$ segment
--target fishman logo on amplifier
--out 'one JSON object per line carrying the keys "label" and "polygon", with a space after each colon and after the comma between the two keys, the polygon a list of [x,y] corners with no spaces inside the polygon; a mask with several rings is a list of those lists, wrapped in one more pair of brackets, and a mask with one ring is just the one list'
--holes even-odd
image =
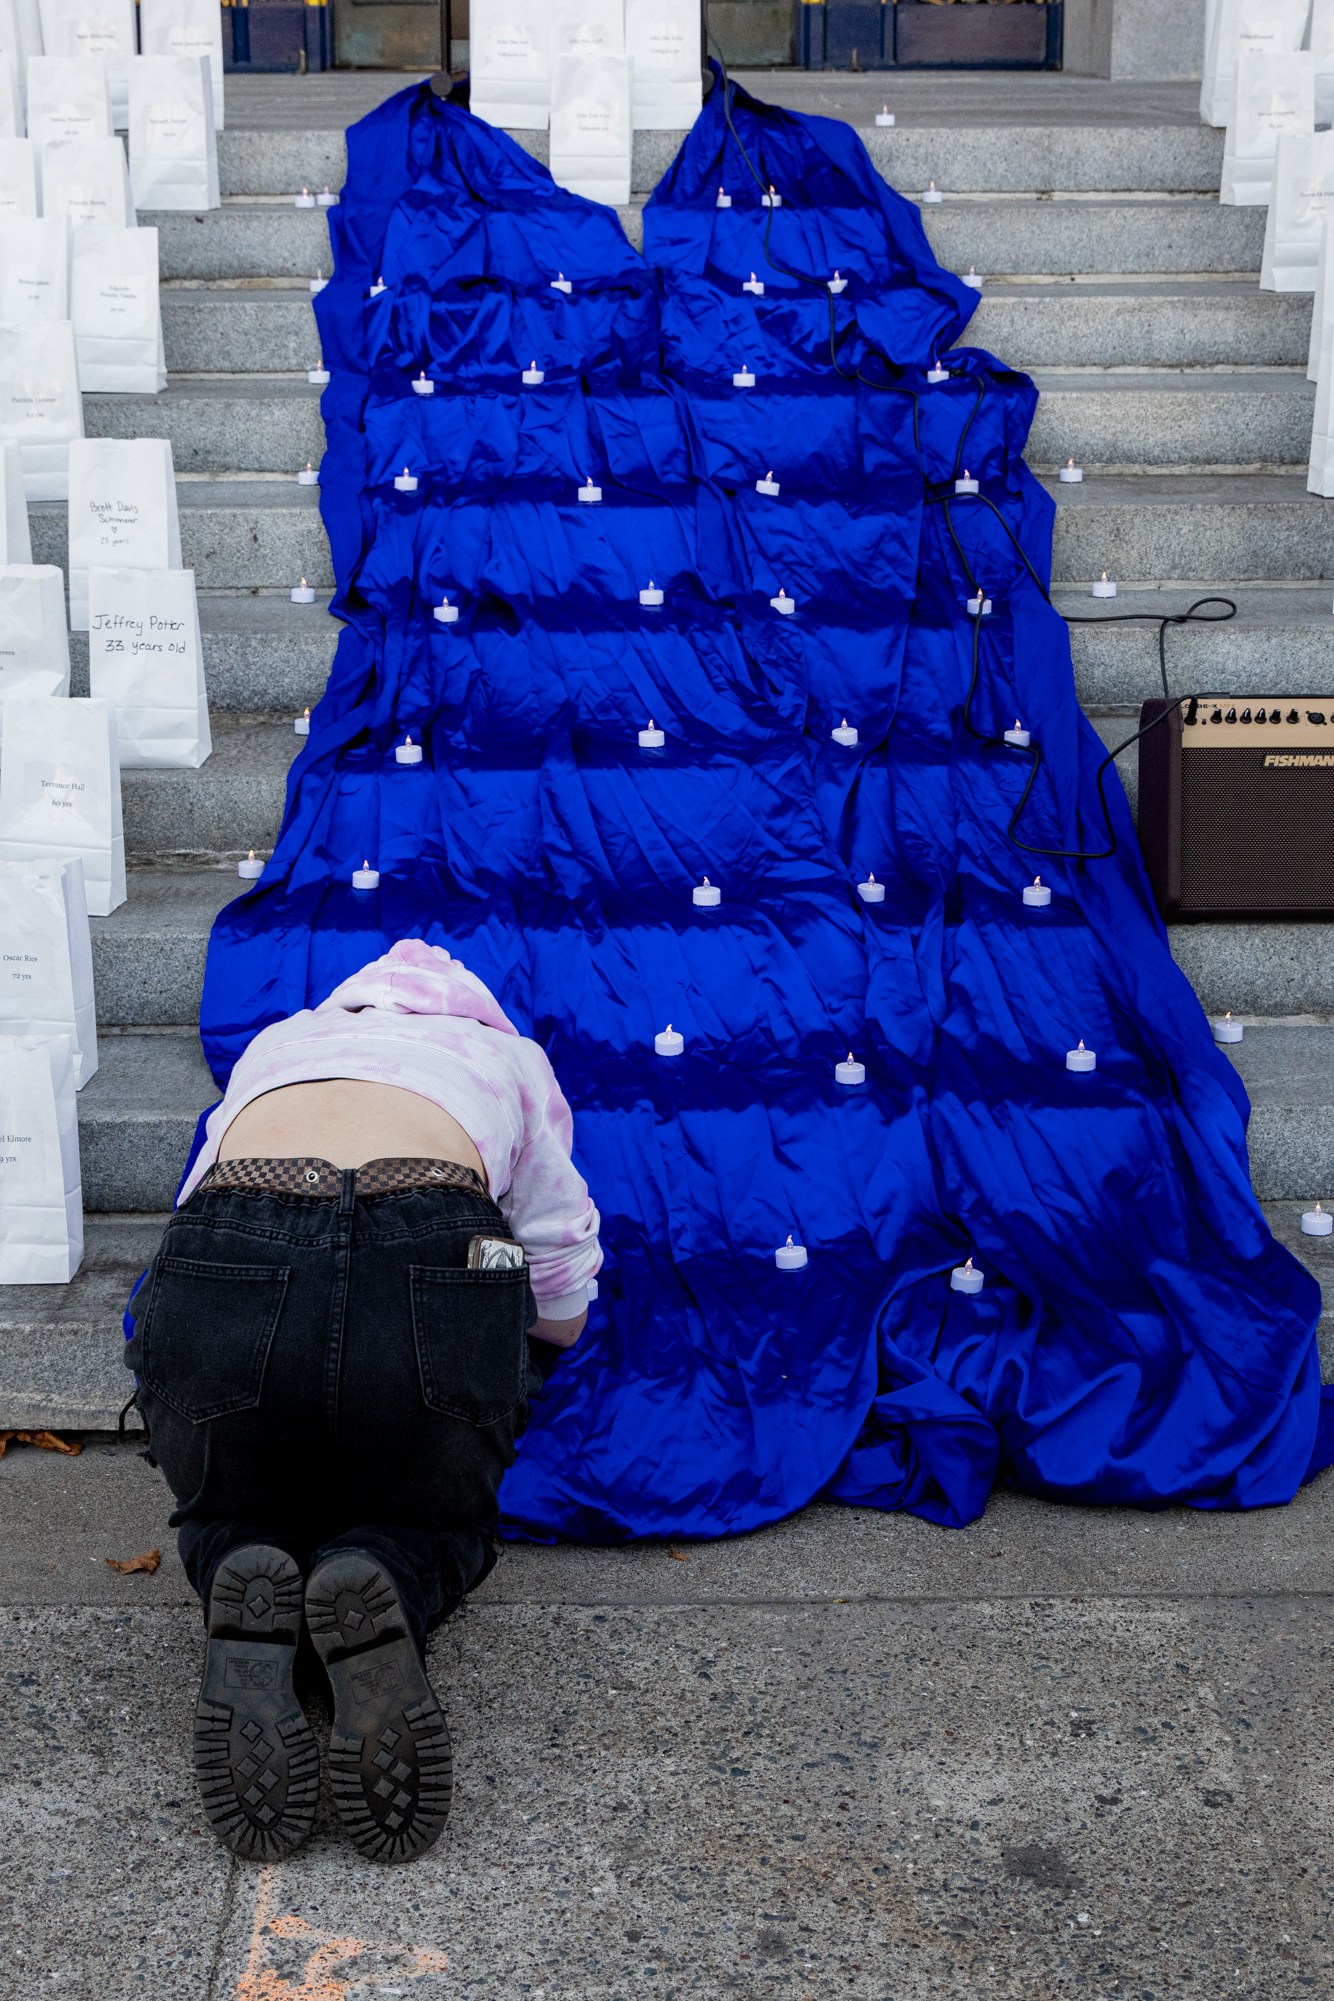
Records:
{"label": "fishman logo on amplifier", "polygon": [[1318,768],[1334,767],[1334,752],[1329,753],[1274,753],[1266,754],[1263,761],[1265,769]]}

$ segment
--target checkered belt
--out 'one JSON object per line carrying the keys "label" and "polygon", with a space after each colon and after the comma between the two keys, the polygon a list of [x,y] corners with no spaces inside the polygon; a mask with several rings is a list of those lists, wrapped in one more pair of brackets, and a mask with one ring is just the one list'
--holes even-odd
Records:
{"label": "checkered belt", "polygon": [[[244,1192],[293,1195],[314,1199],[339,1199],[343,1171],[324,1159],[302,1157],[278,1158],[237,1158],[215,1164],[202,1178],[197,1192],[231,1189]],[[488,1190],[474,1169],[457,1162],[419,1158],[385,1158],[372,1161],[354,1170],[356,1198],[444,1187],[457,1188],[487,1198]]]}

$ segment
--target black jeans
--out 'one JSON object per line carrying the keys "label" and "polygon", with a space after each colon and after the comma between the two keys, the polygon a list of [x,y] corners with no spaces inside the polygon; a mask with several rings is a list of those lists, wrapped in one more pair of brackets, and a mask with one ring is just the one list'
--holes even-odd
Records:
{"label": "black jeans", "polygon": [[172,1489],[183,1564],[206,1609],[215,1569],[231,1549],[253,1540],[281,1546],[306,1570],[336,1547],[368,1548],[397,1582],[418,1645],[495,1563],[499,1488],[542,1371],[530,1366],[526,1330],[536,1315],[526,1271],[468,1271],[466,1246],[474,1235],[510,1236],[499,1209],[479,1188],[435,1187],[362,1197],[352,1170],[341,1173],[337,1200],[204,1187],[174,1214],[134,1304],[135,1332],[126,1349],[153,1455]]}

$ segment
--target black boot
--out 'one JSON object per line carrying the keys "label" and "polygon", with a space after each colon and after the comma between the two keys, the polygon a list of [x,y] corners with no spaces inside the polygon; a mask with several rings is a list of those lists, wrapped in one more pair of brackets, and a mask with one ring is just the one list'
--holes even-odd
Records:
{"label": "black boot", "polygon": [[307,1627],[331,1681],[335,1707],[328,1757],[335,1805],[352,1842],[366,1857],[388,1863],[411,1860],[435,1843],[448,1816],[452,1790],[452,1751],[444,1714],[428,1681],[392,1578],[369,1553],[350,1549],[327,1558],[312,1574],[305,1588]]}
{"label": "black boot", "polygon": [[314,1737],[293,1691],[292,1671],[301,1619],[302,1581],[299,1569],[285,1551],[253,1543],[233,1550],[218,1567],[211,1589],[207,1621],[208,1645],[195,1719],[194,1758],[205,1811],[217,1835],[238,1857],[267,1862],[288,1854],[307,1839],[313,1824],[319,1784],[318,1754]]}

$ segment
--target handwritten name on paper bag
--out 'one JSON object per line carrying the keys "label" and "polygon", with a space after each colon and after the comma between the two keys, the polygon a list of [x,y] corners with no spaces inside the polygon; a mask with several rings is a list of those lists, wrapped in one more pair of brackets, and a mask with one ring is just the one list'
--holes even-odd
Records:
{"label": "handwritten name on paper bag", "polygon": [[65,212],[73,223],[90,222],[106,222],[112,215],[112,204],[109,194],[87,183],[67,183],[63,191]]}
{"label": "handwritten name on paper bag", "polygon": [[48,143],[97,139],[106,136],[102,120],[90,109],[81,110],[77,107],[54,106],[45,110],[42,137]]}
{"label": "handwritten name on paper bag", "polygon": [[[138,327],[144,323],[151,307],[156,306],[156,290],[143,283],[122,279],[111,279],[95,288],[91,304],[91,312],[83,311],[80,318],[80,330],[90,334],[113,333],[125,325]],[[82,296],[79,305],[86,306]]]}
{"label": "handwritten name on paper bag", "polygon": [[7,378],[0,374],[0,429],[9,435],[26,436],[56,434],[64,438],[68,433],[67,412],[64,385],[59,379],[42,377]]}
{"label": "handwritten name on paper bag", "polygon": [[20,1150],[24,1147],[32,1145],[37,1136],[32,1132],[16,1132],[2,1131],[0,1138],[0,1170],[17,1168],[26,1169],[26,1161]]}
{"label": "handwritten name on paper bag", "polygon": [[91,643],[95,643],[106,658],[188,658],[192,651],[191,632],[186,619],[161,616],[153,613],[134,617],[121,612],[93,612],[90,622]]}
{"label": "handwritten name on paper bag", "polygon": [[97,823],[101,815],[89,810],[100,802],[105,810],[106,789],[105,774],[93,763],[57,756],[53,759],[20,755],[15,775],[14,818],[7,832],[24,841],[94,842],[105,838],[105,829]]}
{"label": "handwritten name on paper bag", "polygon": [[685,61],[685,36],[679,21],[651,22],[643,38],[642,49],[650,60],[665,67],[678,67]]}
{"label": "handwritten name on paper bag", "polygon": [[203,139],[198,120],[184,104],[159,102],[149,105],[146,120],[146,134],[149,147],[153,153],[173,157],[193,157],[203,151]]}

